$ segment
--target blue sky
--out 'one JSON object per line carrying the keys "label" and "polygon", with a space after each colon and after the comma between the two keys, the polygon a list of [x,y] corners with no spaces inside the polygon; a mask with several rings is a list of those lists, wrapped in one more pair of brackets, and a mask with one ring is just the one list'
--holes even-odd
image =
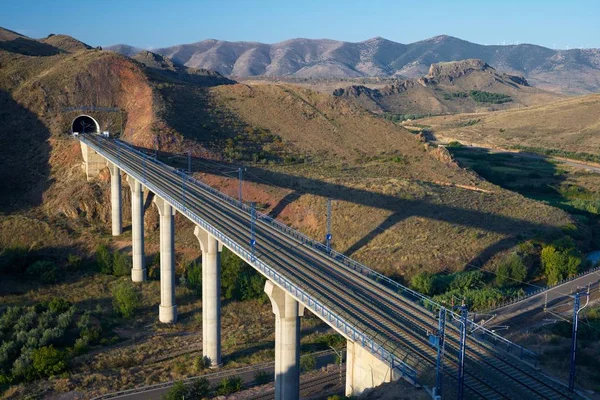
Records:
{"label": "blue sky", "polygon": [[600,47],[600,0],[528,0],[472,1],[445,0],[409,1],[399,0],[339,1],[295,0],[264,1],[242,0],[197,1],[117,0],[92,1],[88,0],[0,0],[0,26],[37,38],[44,37],[51,33],[66,33],[94,46],[124,43],[146,48],[154,48],[199,41],[210,38],[234,41],[242,40],[272,43],[297,37],[360,41],[377,36],[404,43],[417,41],[441,34],[446,34],[481,44],[535,43],[552,48]]}

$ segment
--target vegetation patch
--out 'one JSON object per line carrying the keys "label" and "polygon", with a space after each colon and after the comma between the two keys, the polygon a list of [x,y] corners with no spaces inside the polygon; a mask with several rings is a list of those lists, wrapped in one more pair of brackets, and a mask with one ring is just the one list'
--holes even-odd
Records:
{"label": "vegetation patch", "polygon": [[503,104],[504,103],[511,102],[512,100],[510,96],[504,94],[488,92],[484,91],[472,90],[469,92],[469,96],[475,101],[481,103]]}

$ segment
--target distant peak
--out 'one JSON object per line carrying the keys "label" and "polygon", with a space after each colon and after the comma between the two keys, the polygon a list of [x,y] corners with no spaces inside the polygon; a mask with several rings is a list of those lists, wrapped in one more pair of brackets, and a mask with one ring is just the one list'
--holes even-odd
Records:
{"label": "distant peak", "polygon": [[465,60],[455,61],[435,63],[430,66],[429,72],[426,77],[427,79],[438,80],[446,78],[454,79],[472,73],[470,72],[492,70],[494,69],[484,61],[479,59],[467,59]]}

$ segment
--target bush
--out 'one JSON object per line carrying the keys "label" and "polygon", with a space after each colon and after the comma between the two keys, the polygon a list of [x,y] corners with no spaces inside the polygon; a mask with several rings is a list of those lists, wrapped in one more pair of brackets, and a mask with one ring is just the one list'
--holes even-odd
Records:
{"label": "bush", "polygon": [[417,291],[426,295],[430,295],[433,293],[434,285],[434,277],[432,273],[426,272],[421,272],[412,277],[410,284],[413,289]]}
{"label": "bush", "polygon": [[235,377],[223,378],[217,385],[215,389],[215,393],[217,396],[226,395],[240,391],[242,387],[243,383],[242,379],[236,376]]}
{"label": "bush", "polygon": [[451,275],[452,279],[449,285],[450,290],[464,291],[470,289],[475,289],[483,287],[485,285],[483,272],[479,271],[470,271],[468,272],[459,272]]}
{"label": "bush", "polygon": [[30,255],[29,251],[26,247],[18,246],[14,246],[12,247],[8,247],[4,249],[0,252],[0,273],[20,273],[24,272],[27,267],[30,263]]}
{"label": "bush", "polygon": [[541,254],[541,262],[549,285],[554,285],[570,276],[576,275],[584,261],[582,254],[576,248],[571,238],[564,238],[553,243],[554,244],[543,246]]}
{"label": "bush", "polygon": [[316,358],[317,357],[312,354],[307,354],[300,357],[300,367],[302,372],[306,372],[314,370],[316,367],[316,362],[317,362]]}
{"label": "bush", "polygon": [[186,400],[200,400],[205,398],[209,395],[210,391],[210,385],[208,379],[204,378],[200,378],[195,380],[189,385],[187,394],[185,397]]}
{"label": "bush", "polygon": [[113,308],[117,313],[125,318],[131,318],[140,306],[141,302],[141,296],[139,292],[132,282],[125,280],[117,284],[113,290]]}
{"label": "bush", "polygon": [[131,273],[131,269],[132,267],[130,258],[126,254],[119,251],[115,251],[113,255],[113,259],[112,270],[113,275],[118,277],[123,276],[129,276]]}
{"label": "bush", "polygon": [[270,374],[265,371],[261,370],[262,371],[257,371],[254,375],[254,381],[256,385],[263,385],[269,383],[272,379],[272,374]]}
{"label": "bush", "polygon": [[245,300],[257,298],[260,299],[266,297],[263,290],[265,281],[265,278],[257,272],[250,266],[229,250],[224,247],[221,257],[222,277],[221,281],[222,293],[226,299],[239,300]]}
{"label": "bush", "polygon": [[200,264],[194,262],[187,265],[186,270],[187,286],[196,291],[200,296],[202,292],[202,269]]}
{"label": "bush", "polygon": [[197,356],[196,358],[195,356],[193,363],[193,367],[195,372],[200,372],[207,368],[210,364],[209,360],[206,358],[202,356]]}
{"label": "bush", "polygon": [[35,277],[44,283],[55,283],[57,280],[58,270],[56,266],[53,262],[49,261],[37,261],[29,266],[26,271],[28,275]]}
{"label": "bush", "polygon": [[524,281],[527,275],[527,269],[521,257],[516,253],[512,253],[504,259],[497,268],[496,283],[500,286],[514,285]]}
{"label": "bush", "polygon": [[47,308],[52,312],[59,314],[63,313],[71,309],[72,305],[70,302],[62,298],[55,298],[48,302],[47,304]]}
{"label": "bush", "polygon": [[179,382],[175,382],[173,386],[169,389],[163,397],[164,400],[180,400],[185,399],[188,393],[188,390],[185,385],[182,381],[177,381]]}
{"label": "bush", "polygon": [[98,266],[100,272],[105,274],[109,274],[109,275],[113,273],[113,259],[107,246],[103,245],[99,245],[96,249],[96,262]]}
{"label": "bush", "polygon": [[40,377],[45,377],[58,375],[66,370],[66,363],[64,354],[51,345],[46,347],[42,347],[32,352],[32,364],[34,369]]}

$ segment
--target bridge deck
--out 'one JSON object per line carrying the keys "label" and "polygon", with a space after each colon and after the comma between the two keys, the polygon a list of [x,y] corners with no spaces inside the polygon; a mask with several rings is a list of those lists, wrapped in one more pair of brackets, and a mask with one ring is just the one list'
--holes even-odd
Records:
{"label": "bridge deck", "polygon": [[[339,261],[303,243],[259,219],[255,228],[256,241],[255,256],[285,277],[371,339],[417,371],[419,383],[432,387],[435,375],[436,350],[429,343],[429,335],[437,330],[437,318],[432,312],[353,270]],[[185,205],[187,210],[208,223],[240,246],[250,252],[251,218],[248,212],[225,201],[165,166],[116,141],[87,134],[82,140],[108,159],[118,164],[125,173],[144,178],[149,189],[154,187]],[[517,359],[470,336],[468,340],[465,362],[465,385],[467,398],[506,399],[559,399],[578,398],[564,386]],[[449,323],[446,329],[445,365],[444,369],[446,380],[444,387],[446,396],[453,392],[456,382],[459,334],[458,328]]]}

